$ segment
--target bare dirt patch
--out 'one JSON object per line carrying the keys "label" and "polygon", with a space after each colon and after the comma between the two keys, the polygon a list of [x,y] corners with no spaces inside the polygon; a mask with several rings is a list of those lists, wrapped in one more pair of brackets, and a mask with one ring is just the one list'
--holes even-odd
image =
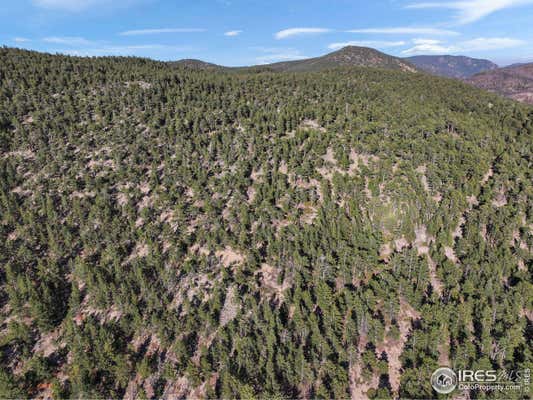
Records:
{"label": "bare dirt patch", "polygon": [[301,128],[304,129],[312,129],[317,130],[321,132],[326,132],[326,129],[321,126],[320,125],[316,120],[305,119],[300,125]]}
{"label": "bare dirt patch", "polygon": [[470,207],[476,206],[480,203],[479,202],[476,196],[472,195],[467,197],[467,201]]}
{"label": "bare dirt patch", "polygon": [[232,248],[228,246],[223,250],[219,250],[214,254],[221,259],[222,263],[225,267],[229,267],[235,264],[242,264],[245,260],[245,256],[240,253]]}
{"label": "bare dirt patch", "polygon": [[8,234],[7,241],[13,241],[17,240],[20,234],[19,233],[17,230],[13,230],[9,235]]}
{"label": "bare dirt patch", "polygon": [[287,175],[288,173],[288,166],[285,160],[282,160],[280,163],[278,170],[281,174]]}
{"label": "bare dirt patch", "polygon": [[129,88],[133,86],[139,86],[141,89],[146,90],[150,89],[152,86],[152,84],[148,82],[144,81],[129,81],[125,82],[125,87]]}
{"label": "bare dirt patch", "polygon": [[16,150],[18,151],[13,151],[5,153],[3,157],[4,158],[14,157],[15,158],[22,158],[28,160],[32,160],[36,157],[34,152],[30,150]]}
{"label": "bare dirt patch", "polygon": [[493,201],[492,202],[493,206],[497,207],[498,208],[505,206],[508,202],[506,197],[504,188],[501,188],[496,195]]}
{"label": "bare dirt patch", "polygon": [[390,256],[392,255],[393,251],[390,243],[386,243],[381,245],[380,250],[379,258],[387,263],[390,261]]}
{"label": "bare dirt patch", "polygon": [[263,263],[260,270],[255,273],[257,274],[261,274],[261,286],[269,292],[273,293],[278,302],[282,302],[284,298],[284,292],[292,286],[292,277],[289,275],[284,278],[283,282],[279,283],[279,277],[281,273],[279,269],[272,266],[268,264]]}
{"label": "bare dirt patch", "polygon": [[480,183],[482,186],[485,185],[494,174],[493,168],[491,167],[483,177]]}
{"label": "bare dirt patch", "polygon": [[[186,377],[182,376],[173,381],[168,380],[164,389],[162,398],[169,400],[176,400],[183,399],[187,398],[187,395],[189,391],[189,382]],[[137,397],[130,397],[125,400],[136,400]]]}
{"label": "bare dirt patch", "polygon": [[260,182],[264,174],[264,173],[261,167],[259,170],[253,170],[250,176],[251,180],[255,182]]}
{"label": "bare dirt patch", "polygon": [[439,296],[439,297],[442,296],[444,286],[442,282],[440,280],[437,275],[436,268],[437,266],[434,260],[433,260],[429,254],[427,254],[427,258],[429,274],[430,282],[432,286],[435,291]]}
{"label": "bare dirt patch", "polygon": [[169,224],[173,232],[176,232],[179,227],[179,223],[177,222],[173,211],[169,209],[163,212],[162,212],[159,218],[160,222],[163,223]]}
{"label": "bare dirt patch", "polygon": [[415,234],[416,238],[415,239],[414,245],[417,250],[419,256],[429,253],[429,245],[434,239],[428,235],[426,227],[422,225],[415,228]]}
{"label": "bare dirt patch", "polygon": [[300,220],[302,223],[310,225],[312,224],[318,215],[317,209],[313,205],[305,203],[300,203],[302,204],[298,204],[297,208],[303,211]]}
{"label": "bare dirt patch", "polygon": [[449,246],[445,246],[444,249],[445,256],[452,262],[456,264],[458,263],[458,259],[457,256],[456,256],[453,248]]}
{"label": "bare dirt patch", "polygon": [[337,161],[335,158],[334,150],[330,147],[328,147],[326,153],[322,158],[324,161],[333,165],[337,165]]}
{"label": "bare dirt patch", "polygon": [[138,187],[142,194],[148,194],[151,190],[150,186],[148,182],[142,182]]}
{"label": "bare dirt patch", "polygon": [[399,339],[395,339],[389,338],[376,347],[377,353],[380,354],[384,352],[387,354],[389,366],[389,379],[393,392],[397,394],[400,386],[401,370],[402,364],[400,358],[409,335],[411,331],[412,321],[420,319],[420,313],[418,312],[402,298],[400,302],[400,307],[397,321],[400,333]]}
{"label": "bare dirt patch", "polygon": [[463,217],[465,216],[461,216],[459,220],[458,224],[452,234],[453,239],[462,238],[463,234],[463,232],[462,228],[466,222],[466,219]]}
{"label": "bare dirt patch", "polygon": [[249,186],[247,190],[247,200],[248,204],[252,204],[254,201],[255,200],[257,191],[256,190],[253,186]]}
{"label": "bare dirt patch", "polygon": [[62,346],[58,341],[60,334],[60,327],[50,333],[41,337],[34,346],[33,351],[36,354],[40,354],[45,358],[50,356],[58,350]]}
{"label": "bare dirt patch", "polygon": [[397,239],[394,241],[395,249],[398,252],[400,252],[405,248],[409,247],[409,243],[406,238],[402,236],[401,238]]}
{"label": "bare dirt patch", "polygon": [[236,295],[235,291],[236,291],[234,287],[230,287],[227,291],[225,300],[224,305],[221,311],[220,316],[220,326],[224,327],[236,317],[240,308],[240,304],[237,301]]}
{"label": "bare dirt patch", "polygon": [[379,384],[379,376],[375,375],[369,381],[365,381],[362,376],[362,368],[361,364],[359,360],[350,363],[349,370],[349,383],[351,398],[353,400],[362,400],[369,399],[369,396],[367,394],[368,390],[373,388],[377,388]]}
{"label": "bare dirt patch", "polygon": [[136,259],[142,258],[146,257],[149,253],[149,246],[145,243],[138,243],[135,247],[126,261],[126,263],[128,263]]}

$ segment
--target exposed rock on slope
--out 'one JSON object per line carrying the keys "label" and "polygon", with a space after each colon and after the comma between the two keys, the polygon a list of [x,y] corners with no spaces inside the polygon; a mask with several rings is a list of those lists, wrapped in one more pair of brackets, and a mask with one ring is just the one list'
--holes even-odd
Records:
{"label": "exposed rock on slope", "polygon": [[488,60],[478,59],[462,56],[438,55],[433,56],[429,55],[421,55],[407,58],[405,59],[418,68],[434,75],[453,78],[464,79],[485,71],[495,70],[499,66]]}
{"label": "exposed rock on slope", "polygon": [[528,63],[499,69],[479,74],[474,76],[466,81],[480,88],[491,91],[518,101],[526,103],[533,104],[533,63]]}

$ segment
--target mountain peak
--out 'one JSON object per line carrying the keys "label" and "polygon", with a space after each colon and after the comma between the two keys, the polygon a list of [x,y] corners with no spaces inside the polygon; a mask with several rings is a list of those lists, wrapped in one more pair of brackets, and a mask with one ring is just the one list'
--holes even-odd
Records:
{"label": "mountain peak", "polygon": [[343,47],[338,50],[337,50],[332,53],[348,53],[355,52],[370,51],[380,53],[379,51],[375,49],[370,47],[360,46],[350,45],[346,45],[348,46]]}
{"label": "mountain peak", "polygon": [[287,71],[291,72],[306,71],[318,71],[340,67],[368,67],[390,69],[412,72],[417,72],[416,67],[402,59],[388,55],[372,48],[355,46],[347,46],[328,54],[319,57],[302,60],[272,64],[266,67],[276,71]]}
{"label": "mountain peak", "polygon": [[215,64],[196,59],[184,59],[170,63],[178,66],[187,67],[187,68],[203,70],[211,70],[225,68]]}
{"label": "mountain peak", "polygon": [[410,72],[417,72],[415,67],[408,62],[399,58],[391,56],[372,48],[351,45],[342,48],[336,51],[322,57],[341,66],[356,66],[375,67],[391,69],[398,69]]}

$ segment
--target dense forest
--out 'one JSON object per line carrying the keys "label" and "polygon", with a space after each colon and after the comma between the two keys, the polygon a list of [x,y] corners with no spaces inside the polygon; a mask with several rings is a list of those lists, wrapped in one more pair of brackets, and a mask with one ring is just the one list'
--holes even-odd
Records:
{"label": "dense forest", "polygon": [[[533,361],[533,190],[532,177],[533,109],[454,81],[417,73],[371,68],[340,68],[327,71],[294,73],[205,71],[138,58],[79,58],[0,48],[0,398],[34,397],[75,398],[447,398],[432,391],[429,377],[438,366],[506,370],[530,369]],[[470,391],[464,398],[500,398],[501,393]],[[507,392],[506,398],[528,398],[528,392]]]}

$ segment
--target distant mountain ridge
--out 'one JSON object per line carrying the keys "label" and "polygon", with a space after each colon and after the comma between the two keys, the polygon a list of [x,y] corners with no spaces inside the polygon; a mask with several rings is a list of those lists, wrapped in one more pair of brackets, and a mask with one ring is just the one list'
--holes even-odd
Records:
{"label": "distant mountain ridge", "polygon": [[515,100],[531,104],[533,104],[533,62],[526,64],[521,64],[507,67],[485,72],[474,76],[467,80],[467,82],[482,89],[497,93]]}
{"label": "distant mountain ridge", "polygon": [[348,46],[323,56],[306,59],[245,67],[226,67],[194,59],[186,59],[168,63],[174,66],[206,71],[243,72],[311,72],[324,71],[340,67],[356,67],[379,68],[409,72],[413,73],[422,72],[437,76],[458,79],[483,89],[494,92],[518,101],[533,104],[533,64],[516,64],[501,69],[494,63],[488,60],[459,56],[442,55],[434,56],[426,55],[403,58],[391,56],[374,49],[365,47]]}
{"label": "distant mountain ridge", "polygon": [[246,67],[225,67],[197,60],[182,60],[174,62],[172,64],[200,70],[211,70],[216,69],[228,71],[244,71],[242,70],[257,71],[288,72],[306,72],[321,71],[338,67],[347,67],[351,66],[380,68],[405,71],[410,72],[418,72],[417,68],[409,62],[400,58],[388,55],[372,48],[352,46],[347,46],[337,51],[318,57],[300,60],[281,62],[269,64]]}
{"label": "distant mountain ridge", "polygon": [[481,72],[497,69],[498,65],[488,60],[471,58],[464,56],[451,56],[447,55],[435,56],[426,55],[403,58],[395,57],[384,53],[372,48],[353,46],[348,46],[323,56],[299,60],[279,62],[275,63],[245,67],[227,67],[193,59],[187,59],[176,61],[171,64],[200,70],[251,71],[296,72],[320,71],[340,67],[347,67],[351,66],[380,68],[413,72],[426,72],[433,75],[461,79],[465,79]]}
{"label": "distant mountain ridge", "polygon": [[170,62],[170,64],[181,66],[194,69],[207,70],[218,70],[227,68],[213,63],[205,62],[201,60],[193,59],[182,59],[184,60],[179,60],[174,62]]}
{"label": "distant mountain ridge", "polygon": [[371,48],[354,46],[348,46],[336,51],[319,57],[302,60],[283,62],[268,65],[263,67],[278,71],[293,72],[318,71],[338,67],[353,66],[383,68],[388,69],[401,70],[411,72],[417,72],[416,67],[403,59],[391,56]]}
{"label": "distant mountain ridge", "polygon": [[461,79],[465,79],[482,72],[498,69],[498,65],[489,60],[472,58],[464,56],[438,55],[421,55],[406,58],[406,60],[418,67],[420,69],[431,74],[439,76]]}

